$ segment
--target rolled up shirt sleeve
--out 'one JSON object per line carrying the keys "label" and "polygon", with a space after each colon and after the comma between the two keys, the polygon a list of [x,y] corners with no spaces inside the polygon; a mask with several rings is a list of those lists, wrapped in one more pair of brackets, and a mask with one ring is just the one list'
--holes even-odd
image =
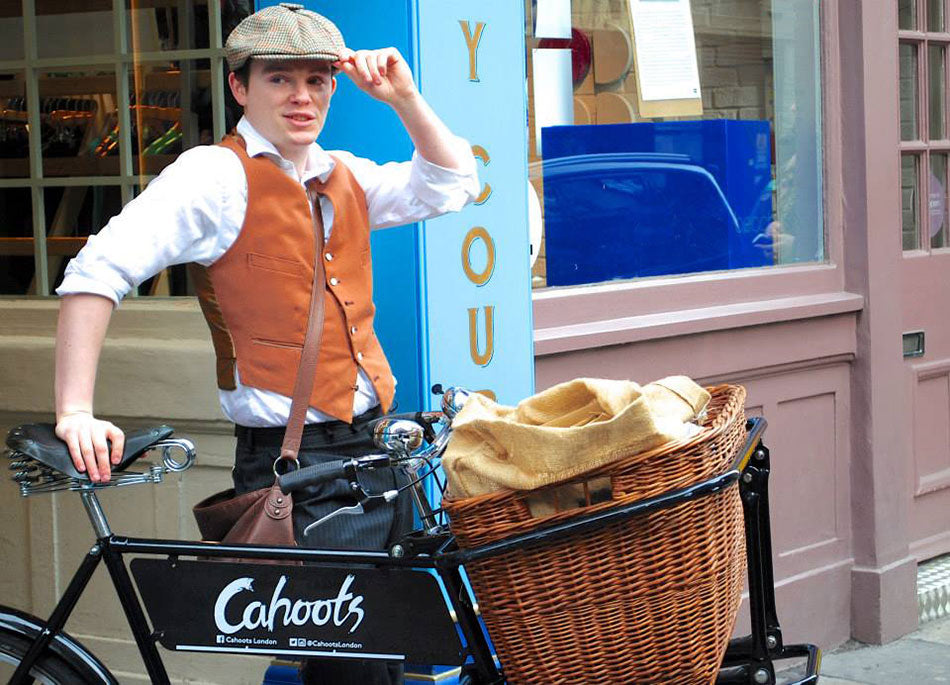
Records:
{"label": "rolled up shirt sleeve", "polygon": [[375,229],[401,225],[429,219],[448,212],[458,211],[477,197],[480,191],[476,162],[468,142],[458,137],[453,137],[452,144],[462,162],[460,168],[452,169],[433,164],[415,152],[409,162],[392,162],[381,164],[343,152],[332,152],[348,166],[363,189],[366,196],[370,226]]}
{"label": "rolled up shirt sleeve", "polygon": [[[62,284],[55,291],[60,296],[79,293],[91,293],[106,297],[116,304],[134,287],[172,265],[194,261],[208,265],[218,258],[239,229],[246,209],[246,183],[238,158],[226,149],[205,146],[186,151],[97,234],[90,236],[85,246],[68,264]],[[244,193],[226,191],[232,187],[245,188]],[[235,202],[236,198],[245,202],[245,207]]]}

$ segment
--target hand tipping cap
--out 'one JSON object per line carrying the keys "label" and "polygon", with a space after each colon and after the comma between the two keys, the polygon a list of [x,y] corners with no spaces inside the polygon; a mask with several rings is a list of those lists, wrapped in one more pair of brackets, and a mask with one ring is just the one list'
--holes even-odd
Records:
{"label": "hand tipping cap", "polygon": [[229,68],[234,71],[242,67],[251,57],[267,59],[308,59],[337,61],[345,46],[341,32],[330,20],[317,13],[304,9],[302,4],[282,3],[261,10],[247,17],[236,26],[227,39],[225,49]]}

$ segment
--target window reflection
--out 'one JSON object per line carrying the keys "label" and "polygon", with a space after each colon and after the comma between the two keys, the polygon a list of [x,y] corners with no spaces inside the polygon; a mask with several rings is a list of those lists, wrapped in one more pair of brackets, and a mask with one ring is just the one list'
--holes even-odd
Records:
{"label": "window reflection", "polygon": [[917,46],[902,43],[899,48],[900,72],[900,116],[901,140],[918,140],[918,129],[917,125],[918,113],[918,83],[917,60]]}
{"label": "window reflection", "polygon": [[944,154],[937,154],[930,154],[931,170],[928,206],[929,212],[929,240],[931,248],[940,248],[947,247],[947,235],[948,191],[947,186],[948,156]]}
{"label": "window reflection", "polygon": [[918,198],[919,180],[918,157],[914,155],[903,155],[901,159],[901,192],[902,202],[901,206],[902,246],[904,250],[913,250],[919,248],[919,203]]}
{"label": "window reflection", "polygon": [[[676,3],[649,3],[650,19],[666,29],[654,32],[656,65],[667,76],[685,79],[684,55],[695,60],[699,90],[695,98],[688,97],[688,83],[677,98],[663,101],[647,96],[643,83],[658,82],[656,74],[637,73],[647,61],[633,59],[645,19],[638,1],[572,0],[569,35],[534,35],[535,26],[563,25],[557,17],[528,15],[529,109],[529,152],[532,184],[543,204],[544,240],[532,273],[535,287],[592,283],[616,279],[788,264],[824,260],[818,3],[759,0],[725,3],[709,0],[692,0],[685,18],[672,13]],[[681,36],[667,46],[670,59],[664,59],[662,41]],[[546,3],[546,12],[559,3]]]}

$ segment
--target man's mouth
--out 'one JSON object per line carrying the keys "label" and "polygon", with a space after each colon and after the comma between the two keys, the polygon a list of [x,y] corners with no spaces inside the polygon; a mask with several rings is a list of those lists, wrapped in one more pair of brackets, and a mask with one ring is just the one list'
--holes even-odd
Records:
{"label": "man's mouth", "polygon": [[303,123],[307,123],[311,122],[316,118],[312,115],[303,113],[293,113],[285,115],[285,117],[295,122]]}

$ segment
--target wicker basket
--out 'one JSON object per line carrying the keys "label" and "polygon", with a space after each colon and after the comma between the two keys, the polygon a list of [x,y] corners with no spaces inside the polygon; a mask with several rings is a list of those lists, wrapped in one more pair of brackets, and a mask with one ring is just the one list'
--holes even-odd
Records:
{"label": "wicker basket", "polygon": [[[742,509],[736,484],[723,491],[554,543],[508,552],[465,565],[489,632],[509,683],[572,683],[706,684],[714,682],[735,621],[745,574],[745,547]],[[714,386],[703,431],[694,438],[621,459],[571,482],[578,484],[609,476],[611,499],[537,518],[531,516],[526,500],[537,492],[503,491],[465,499],[442,501],[460,546],[469,548],[694,484],[725,472],[745,436],[742,386]]]}

